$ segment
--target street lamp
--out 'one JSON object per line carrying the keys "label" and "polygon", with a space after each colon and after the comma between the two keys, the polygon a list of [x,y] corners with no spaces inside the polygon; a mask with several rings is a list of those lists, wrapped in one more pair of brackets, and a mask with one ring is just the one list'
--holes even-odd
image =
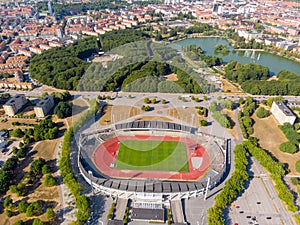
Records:
{"label": "street lamp", "polygon": [[91,170],[88,171],[88,172],[90,180],[90,184],[92,189],[92,193],[94,194],[94,191],[92,183],[92,176],[93,174]]}

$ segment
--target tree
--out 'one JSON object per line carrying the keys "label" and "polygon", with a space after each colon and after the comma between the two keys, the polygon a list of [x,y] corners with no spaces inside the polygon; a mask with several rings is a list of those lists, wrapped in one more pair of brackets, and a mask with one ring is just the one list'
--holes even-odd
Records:
{"label": "tree", "polygon": [[4,208],[6,208],[10,207],[13,203],[13,202],[10,196],[9,196],[7,197],[6,197],[3,204]]}
{"label": "tree", "polygon": [[46,174],[51,173],[51,169],[52,170],[50,166],[48,164],[44,164],[46,165],[43,165],[42,170],[42,174]]}
{"label": "tree", "polygon": [[71,116],[72,112],[72,104],[67,102],[59,102],[57,106],[54,109],[54,115],[55,113],[58,117],[59,118],[65,118],[69,116]]}
{"label": "tree", "polygon": [[149,98],[144,98],[144,103],[149,104],[147,103],[151,103],[150,102]]}
{"label": "tree", "polygon": [[154,97],[152,100],[151,98],[151,103],[154,104],[156,103],[156,99]]}
{"label": "tree", "polygon": [[259,118],[265,118],[269,116],[269,111],[264,108],[265,107],[260,107],[256,112],[256,116]]}
{"label": "tree", "polygon": [[23,131],[19,128],[12,130],[10,133],[11,136],[14,137],[20,138],[21,137],[24,135]]}
{"label": "tree", "polygon": [[166,104],[168,102],[164,99],[162,99],[161,103],[164,104]]}
{"label": "tree", "polygon": [[34,202],[32,203],[27,207],[26,212],[26,217],[39,216],[42,212],[42,205],[38,202]]}
{"label": "tree", "polygon": [[205,120],[200,120],[200,125],[203,126],[207,126],[208,124],[209,123]]}
{"label": "tree", "polygon": [[279,147],[280,151],[289,153],[293,154],[297,152],[298,149],[296,145],[293,143],[289,141],[287,142],[281,143]]}
{"label": "tree", "polygon": [[17,221],[12,225],[24,225],[25,223],[24,224],[23,220],[19,220]]}
{"label": "tree", "polygon": [[33,225],[45,225],[45,223],[38,218],[35,218],[32,224]]}
{"label": "tree", "polygon": [[55,214],[54,210],[51,208],[47,208],[46,213],[46,218],[51,220],[55,218],[56,215]]}
{"label": "tree", "polygon": [[13,214],[11,210],[7,209],[5,211],[5,215],[8,217],[12,217]]}
{"label": "tree", "polygon": [[57,184],[56,180],[51,174],[47,174],[45,180],[44,185],[47,187],[51,187],[56,185]]}
{"label": "tree", "polygon": [[43,158],[39,158],[39,159],[34,160],[31,165],[30,167],[30,171],[31,171],[36,174],[40,173],[44,164],[45,164],[45,160]]}
{"label": "tree", "polygon": [[29,205],[27,201],[25,200],[23,200],[19,203],[18,208],[19,213],[25,213],[27,209],[27,208]]}
{"label": "tree", "polygon": [[76,203],[76,205],[78,209],[77,215],[77,219],[80,221],[85,221],[89,218],[90,208],[89,200],[86,196],[82,195],[80,195],[77,200]]}
{"label": "tree", "polygon": [[300,172],[300,160],[297,160],[296,163],[296,170],[299,174]]}

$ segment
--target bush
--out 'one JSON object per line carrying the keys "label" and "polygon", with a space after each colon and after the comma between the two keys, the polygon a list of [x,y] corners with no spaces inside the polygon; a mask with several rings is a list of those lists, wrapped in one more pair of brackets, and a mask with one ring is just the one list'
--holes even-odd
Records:
{"label": "bush", "polygon": [[46,188],[47,187],[51,187],[56,185],[57,183],[56,179],[50,174],[47,174],[45,180],[44,184]]}
{"label": "bush", "polygon": [[45,160],[43,158],[39,158],[39,159],[34,160],[31,165],[30,167],[30,171],[36,174],[39,174],[42,170],[43,165],[45,164]]}
{"label": "bush", "polygon": [[42,205],[38,202],[34,202],[32,203],[27,207],[26,212],[26,217],[39,216],[42,212]]}
{"label": "bush", "polygon": [[300,173],[300,160],[297,160],[296,163],[296,171]]}
{"label": "bush", "polygon": [[18,209],[19,213],[25,213],[27,209],[27,208],[29,205],[27,201],[24,200],[20,202],[18,206]]}
{"label": "bush", "polygon": [[42,168],[42,173],[45,174],[51,173],[52,169],[51,168],[48,164],[45,164]]}
{"label": "bush", "polygon": [[6,209],[5,211],[5,215],[8,217],[12,217],[13,214],[11,210]]}
{"label": "bush", "polygon": [[13,203],[13,202],[10,196],[9,196],[7,197],[6,197],[3,204],[4,208],[6,208],[10,207]]}
{"label": "bush", "polygon": [[208,124],[209,123],[205,120],[201,120],[200,123],[201,126],[207,126]]}
{"label": "bush", "polygon": [[56,215],[55,214],[54,210],[51,208],[47,208],[46,213],[46,218],[51,220],[55,218]]}
{"label": "bush", "polygon": [[298,149],[297,148],[293,143],[288,141],[289,142],[285,142],[281,144],[280,143],[279,149],[283,152],[291,153],[292,154],[296,153]]}
{"label": "bush", "polygon": [[296,177],[292,177],[294,178],[291,178],[292,184],[295,185],[299,185],[300,183],[300,178]]}
{"label": "bush", "polygon": [[38,218],[35,218],[32,224],[33,225],[45,225],[45,223]]}
{"label": "bush", "polygon": [[19,138],[23,136],[24,135],[23,131],[19,128],[16,129],[11,131],[10,134],[12,137],[16,137]]}
{"label": "bush", "polygon": [[259,118],[265,118],[269,116],[269,111],[262,107],[260,107],[256,112],[256,116]]}
{"label": "bush", "polygon": [[212,117],[223,127],[228,128],[230,129],[231,127],[232,129],[231,124],[229,120],[226,115],[224,115],[220,112],[219,111],[215,111],[212,115]]}
{"label": "bush", "polygon": [[25,223],[24,224],[23,220],[19,220],[17,221],[12,225],[24,225]]}

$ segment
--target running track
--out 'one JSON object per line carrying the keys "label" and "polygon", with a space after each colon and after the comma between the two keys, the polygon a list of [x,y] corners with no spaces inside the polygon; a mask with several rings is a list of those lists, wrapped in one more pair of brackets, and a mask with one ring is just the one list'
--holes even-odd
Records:
{"label": "running track", "polygon": [[[133,178],[140,179],[154,179],[175,180],[179,180],[192,181],[197,180],[203,176],[209,168],[210,162],[209,156],[205,149],[198,143],[187,138],[177,137],[163,136],[120,136],[111,139],[98,146],[94,153],[93,159],[96,166],[102,173],[110,177],[117,178],[124,178],[129,179]],[[117,170],[109,166],[116,161],[119,144],[121,140],[152,140],[177,141],[184,142],[186,145],[188,157],[189,167],[189,172],[174,172],[156,171],[134,170]],[[200,168],[194,170],[192,167],[191,157],[202,157],[202,163]],[[198,146],[193,150],[189,150],[190,146]]]}

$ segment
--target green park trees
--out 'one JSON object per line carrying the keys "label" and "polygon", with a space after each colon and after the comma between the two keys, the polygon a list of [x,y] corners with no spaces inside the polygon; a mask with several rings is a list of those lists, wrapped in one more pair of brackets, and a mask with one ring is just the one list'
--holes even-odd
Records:
{"label": "green park trees", "polygon": [[268,110],[263,107],[260,107],[256,112],[256,116],[259,118],[265,118],[269,116],[270,114]]}
{"label": "green park trees", "polygon": [[57,106],[54,109],[54,115],[55,113],[58,117],[59,118],[65,118],[69,116],[71,116],[72,112],[72,105],[73,107],[72,103],[64,102],[59,102]]}

